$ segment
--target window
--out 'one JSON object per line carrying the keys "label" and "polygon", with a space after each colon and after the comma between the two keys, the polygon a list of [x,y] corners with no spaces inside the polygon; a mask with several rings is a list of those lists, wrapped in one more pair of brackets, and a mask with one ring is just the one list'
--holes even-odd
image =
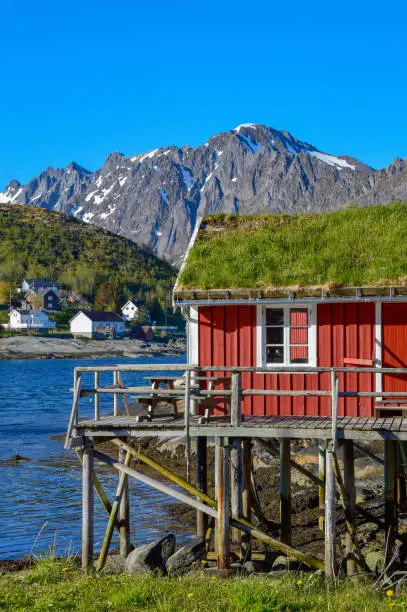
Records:
{"label": "window", "polygon": [[267,366],[291,366],[295,367],[303,365],[316,366],[316,325],[315,321],[316,305],[305,305],[293,306],[283,305],[274,307],[258,307],[257,342],[258,340],[257,358],[258,366],[262,367]]}

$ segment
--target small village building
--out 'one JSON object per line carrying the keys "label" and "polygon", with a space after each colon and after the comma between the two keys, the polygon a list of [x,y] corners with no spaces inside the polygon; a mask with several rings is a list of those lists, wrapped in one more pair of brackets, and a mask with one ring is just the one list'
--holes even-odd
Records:
{"label": "small village building", "polygon": [[58,292],[60,288],[60,284],[53,280],[45,279],[36,279],[30,278],[22,280],[21,289],[21,293],[26,294],[30,289],[37,293],[40,291],[44,292],[47,290],[51,290],[55,292]]}
{"label": "small village building", "polygon": [[138,319],[139,313],[139,307],[136,302],[132,301],[133,300],[128,300],[121,309],[122,315],[125,320],[129,322],[129,321],[133,321]]}
{"label": "small village building", "polygon": [[[242,373],[242,387],[249,389],[317,389],[325,391],[330,389],[330,372],[312,372],[313,368],[360,367],[407,368],[407,205],[395,204],[323,214],[260,216],[212,216],[200,222],[194,234],[174,290],[174,304],[182,309],[188,321],[188,363],[206,366],[248,366],[258,370]],[[390,399],[388,407],[376,397],[351,397],[352,391],[407,392],[407,377],[388,373],[362,373],[339,373],[340,389],[351,394],[339,400],[339,416],[366,417],[381,415],[380,410],[399,407],[400,402]],[[251,396],[243,399],[243,413],[247,415],[282,416],[330,416],[328,397]],[[275,374],[261,373],[263,368],[272,368]],[[284,367],[292,372],[284,375]]]}
{"label": "small village building", "polygon": [[70,321],[70,331],[72,335],[79,337],[85,337],[98,339],[107,338],[115,338],[123,336],[125,331],[125,321],[120,315],[114,312],[92,311],[86,311],[80,310]]}
{"label": "small village building", "polygon": [[34,310],[12,309],[9,314],[9,321],[8,328],[14,330],[42,330],[47,331],[56,327],[55,321],[51,321],[47,312],[40,310]]}
{"label": "small village building", "polygon": [[32,308],[37,309],[43,309],[49,311],[58,311],[60,308],[60,300],[58,295],[55,291],[51,289],[43,290],[39,289],[36,293],[32,288],[26,294],[24,300],[24,306],[28,309]]}

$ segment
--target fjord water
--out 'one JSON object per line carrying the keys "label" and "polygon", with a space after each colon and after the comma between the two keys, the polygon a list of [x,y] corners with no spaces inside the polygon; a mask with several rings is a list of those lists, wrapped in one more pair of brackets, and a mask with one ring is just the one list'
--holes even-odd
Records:
{"label": "fjord water", "polygon": [[[159,357],[150,359],[40,360],[22,360],[0,361],[0,475],[1,491],[0,514],[0,559],[17,559],[29,554],[41,555],[54,548],[58,554],[77,553],[80,548],[81,526],[81,474],[77,458],[73,451],[65,451],[60,436],[66,432],[72,401],[73,367],[81,365],[104,365],[120,363],[185,363],[185,357]],[[171,520],[167,507],[175,501],[141,483],[130,482],[131,510],[137,521],[137,528],[132,537],[132,544],[139,545],[166,531]],[[106,514],[95,495],[95,549],[99,551],[106,524]],[[118,481],[109,471],[101,473],[101,481],[112,499]],[[149,384],[145,379],[148,373],[123,374],[124,383]],[[93,414],[93,398],[83,398],[84,416]],[[30,460],[17,463],[6,461],[17,454]],[[111,375],[101,374],[101,384],[112,384]],[[108,397],[103,397],[100,411],[107,410]],[[93,378],[87,378],[89,384]]]}

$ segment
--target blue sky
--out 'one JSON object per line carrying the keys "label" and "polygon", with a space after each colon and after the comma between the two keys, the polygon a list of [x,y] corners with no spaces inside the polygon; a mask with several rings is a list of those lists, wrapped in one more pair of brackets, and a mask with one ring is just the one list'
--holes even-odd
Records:
{"label": "blue sky", "polygon": [[24,183],[50,165],[61,168],[73,160],[91,170],[100,167],[109,153],[117,150],[129,155],[170,144],[195,146],[203,143],[210,135],[233,128],[239,123],[256,122],[287,131],[329,153],[352,155],[378,168],[388,165],[396,156],[407,157],[407,39],[405,32],[407,10],[402,1],[368,2],[358,0],[329,3],[317,0],[282,2],[205,0],[205,2],[112,0],[71,0],[67,2],[41,0],[1,0],[0,71],[1,84],[0,109],[0,190],[14,177]]}

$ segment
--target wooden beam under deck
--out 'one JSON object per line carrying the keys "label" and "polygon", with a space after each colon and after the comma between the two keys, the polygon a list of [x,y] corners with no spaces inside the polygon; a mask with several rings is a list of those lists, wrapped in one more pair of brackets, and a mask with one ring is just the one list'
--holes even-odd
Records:
{"label": "wooden beam under deck", "polygon": [[[298,417],[246,416],[242,418],[241,424],[232,426],[228,417],[212,417],[208,423],[199,423],[199,417],[191,416],[189,424],[189,433],[191,437],[200,436],[209,437],[224,436],[234,438],[271,438],[320,439],[325,440],[331,438],[331,419],[324,417]],[[88,438],[128,437],[135,438],[146,436],[153,437],[164,437],[185,436],[184,419],[176,419],[172,416],[164,417],[159,417],[150,422],[137,422],[137,417],[121,416],[110,416],[95,420],[90,420],[79,423],[75,431],[78,437],[84,436]],[[407,419],[399,417],[379,418],[338,417],[337,426],[337,439],[354,440],[396,440],[407,441]]]}

